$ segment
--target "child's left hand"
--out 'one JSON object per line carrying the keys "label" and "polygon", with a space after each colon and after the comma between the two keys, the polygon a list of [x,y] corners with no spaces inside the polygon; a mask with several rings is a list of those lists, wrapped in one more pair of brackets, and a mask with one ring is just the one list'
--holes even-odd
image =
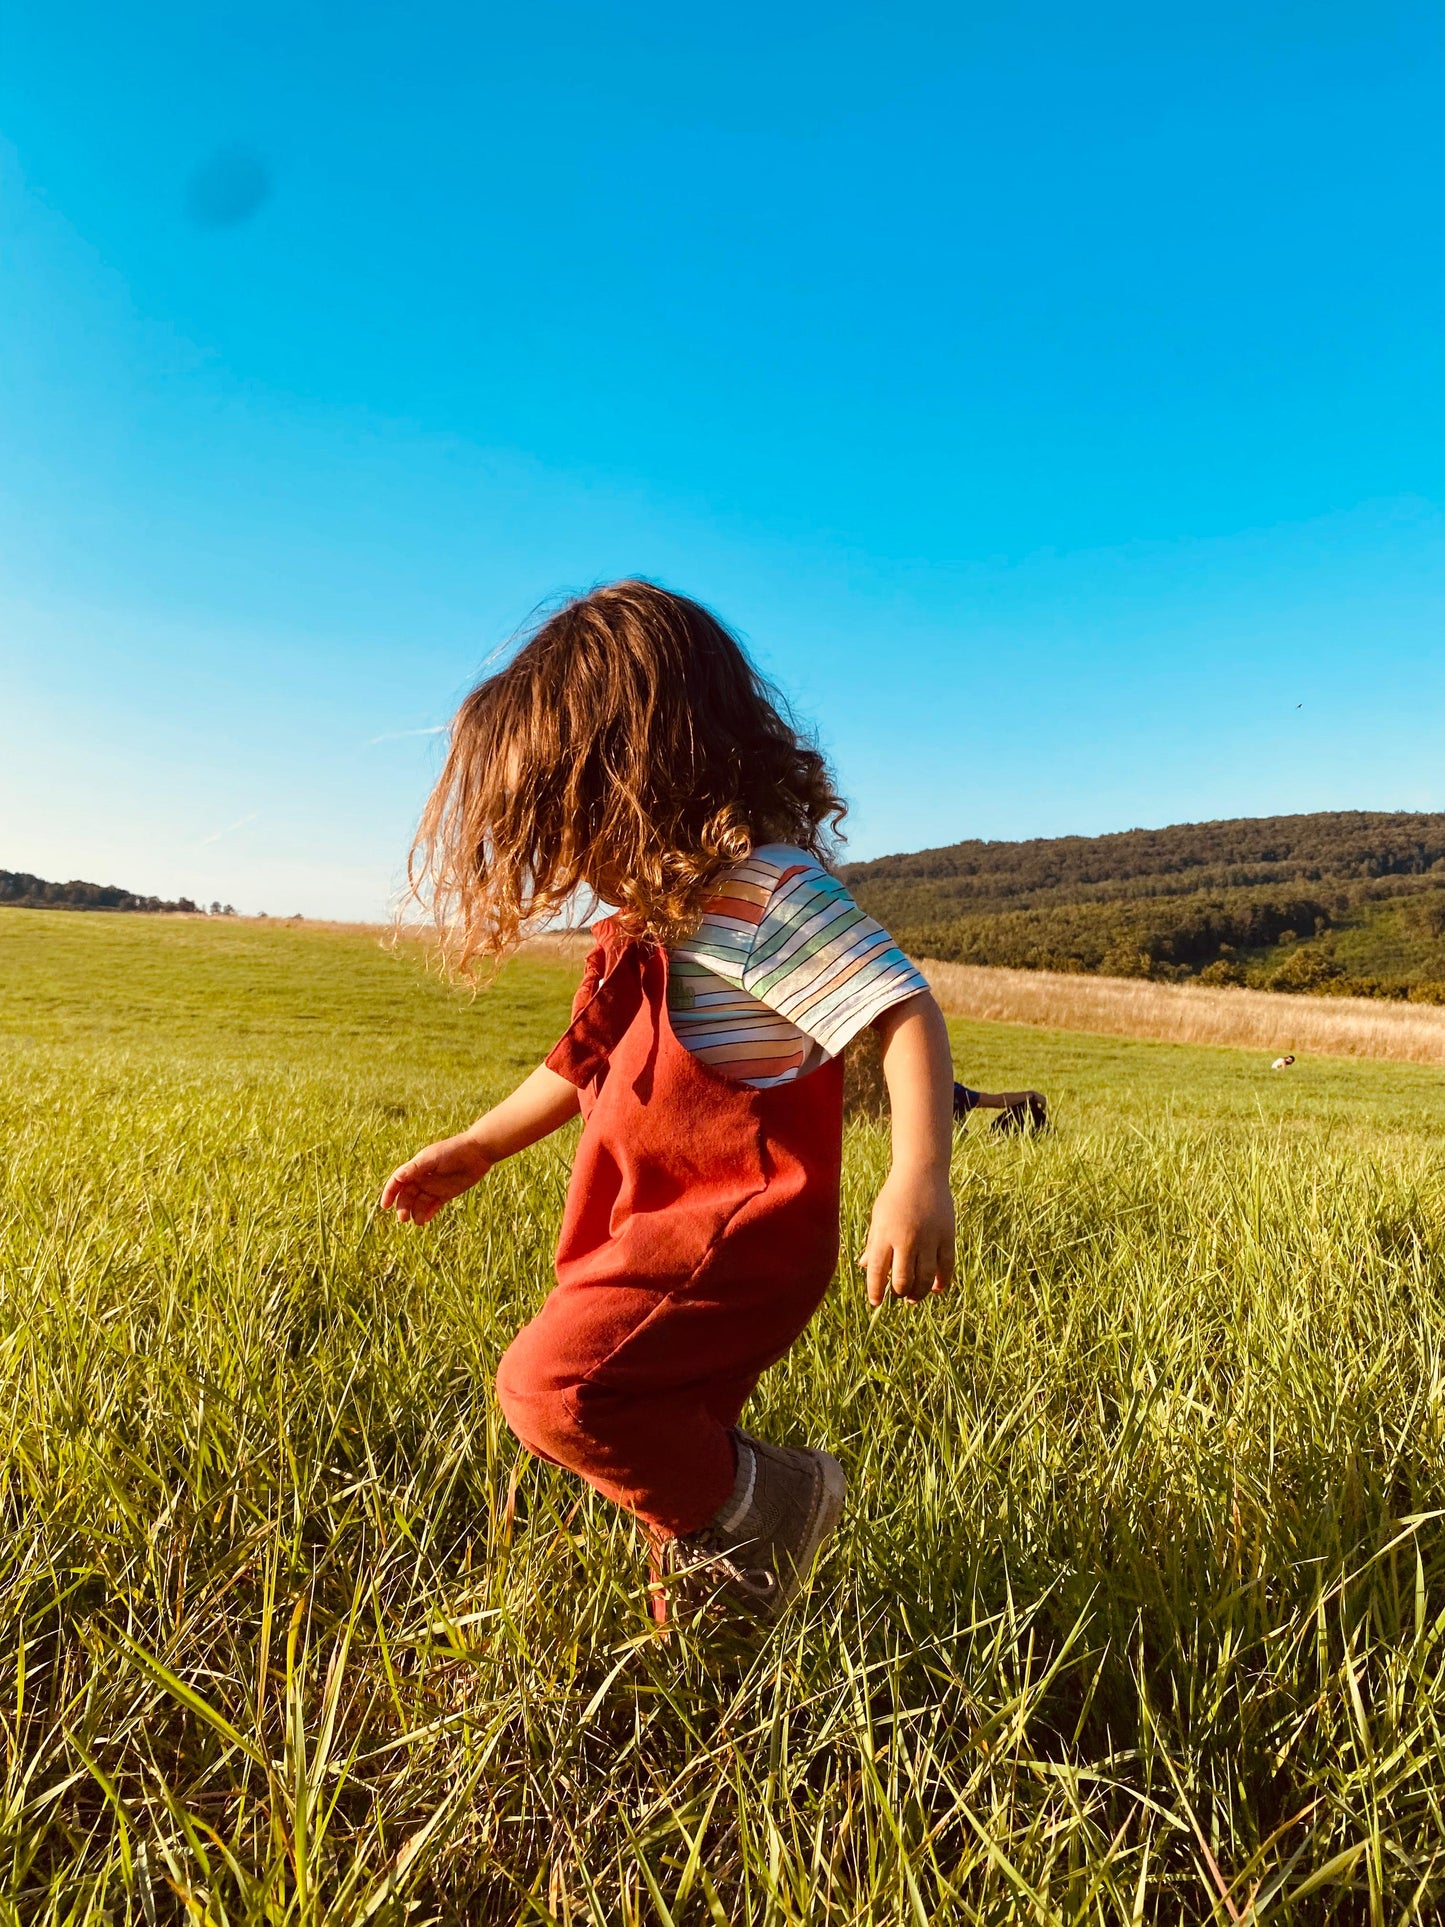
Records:
{"label": "child's left hand", "polygon": [[399,1223],[426,1226],[448,1203],[485,1177],[496,1160],[466,1132],[427,1146],[394,1171],[386,1181],[379,1200],[379,1209],[394,1211]]}
{"label": "child's left hand", "polygon": [[877,1310],[890,1292],[911,1302],[945,1290],[953,1278],[955,1262],[955,1213],[947,1169],[931,1167],[911,1168],[895,1164],[874,1203],[867,1243],[858,1263],[866,1271],[868,1303]]}

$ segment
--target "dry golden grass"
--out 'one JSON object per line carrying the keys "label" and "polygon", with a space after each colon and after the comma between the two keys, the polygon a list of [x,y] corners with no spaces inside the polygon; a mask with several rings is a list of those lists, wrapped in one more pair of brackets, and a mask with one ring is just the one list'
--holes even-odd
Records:
{"label": "dry golden grass", "polygon": [[1445,1008],[1361,999],[1324,997],[956,964],[918,959],[945,1012],[953,1016],[1201,1045],[1229,1045],[1281,1052],[1381,1058],[1424,1064],[1445,1064]]}
{"label": "dry golden grass", "polygon": [[563,929],[539,934],[527,939],[521,947],[520,955],[529,959],[582,964],[594,942],[590,929]]}

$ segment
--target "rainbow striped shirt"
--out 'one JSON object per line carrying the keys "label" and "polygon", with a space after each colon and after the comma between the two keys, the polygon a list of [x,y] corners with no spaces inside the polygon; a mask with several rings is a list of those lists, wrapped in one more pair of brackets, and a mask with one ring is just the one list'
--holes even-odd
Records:
{"label": "rainbow striped shirt", "polygon": [[696,932],[669,947],[669,1012],[678,1041],[707,1065],[742,1083],[761,1088],[793,1081],[839,1053],[856,1034],[890,1007],[929,986],[881,926],[859,909],[843,884],[804,851],[787,845],[767,845],[723,874],[712,888]]}

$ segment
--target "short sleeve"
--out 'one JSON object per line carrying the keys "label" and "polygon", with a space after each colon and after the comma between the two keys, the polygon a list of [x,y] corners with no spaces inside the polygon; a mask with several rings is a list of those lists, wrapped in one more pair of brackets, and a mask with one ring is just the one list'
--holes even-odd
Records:
{"label": "short sleeve", "polygon": [[767,851],[758,854],[786,858],[753,933],[741,988],[810,1037],[828,1056],[836,1056],[856,1034],[897,1003],[928,989],[928,983],[884,928],[857,906],[844,884],[803,852]]}

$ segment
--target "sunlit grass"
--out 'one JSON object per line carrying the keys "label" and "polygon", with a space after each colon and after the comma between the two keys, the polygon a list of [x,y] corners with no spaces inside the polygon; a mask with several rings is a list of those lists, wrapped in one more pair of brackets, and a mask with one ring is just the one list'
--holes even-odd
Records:
{"label": "sunlit grass", "polygon": [[[1069,1040],[1010,1033],[1022,1076],[1058,1069],[1060,1131],[1039,1141],[960,1137],[961,1282],[946,1302],[871,1318],[851,1276],[757,1398],[751,1424],[836,1450],[853,1479],[849,1518],[804,1607],[753,1653],[652,1639],[631,1529],[561,1475],[524,1461],[498,1418],[489,1383],[497,1355],[546,1289],[570,1143],[541,1145],[422,1236],[375,1214],[377,1178],[417,1142],[471,1114],[565,1016],[567,971],[529,964],[477,1005],[457,999],[360,935],[294,933],[238,957],[244,930],[44,917],[7,921],[0,1265],[0,1414],[6,1523],[0,1558],[3,1904],[18,1922],[753,1922],[1432,1920],[1445,1893],[1443,1812],[1445,1187],[1433,1134],[1388,1067],[1339,1065],[1323,1112],[1268,1086],[1218,1124],[1182,1099],[1235,1075],[1231,1055]],[[856,1126],[847,1147],[844,1250],[855,1251],[887,1151],[882,1131]],[[1182,1103],[1155,1113],[1109,1093],[1136,1072],[1171,1087]],[[46,979],[46,937],[57,924],[72,965]],[[205,1023],[205,976],[225,1004]]]}

